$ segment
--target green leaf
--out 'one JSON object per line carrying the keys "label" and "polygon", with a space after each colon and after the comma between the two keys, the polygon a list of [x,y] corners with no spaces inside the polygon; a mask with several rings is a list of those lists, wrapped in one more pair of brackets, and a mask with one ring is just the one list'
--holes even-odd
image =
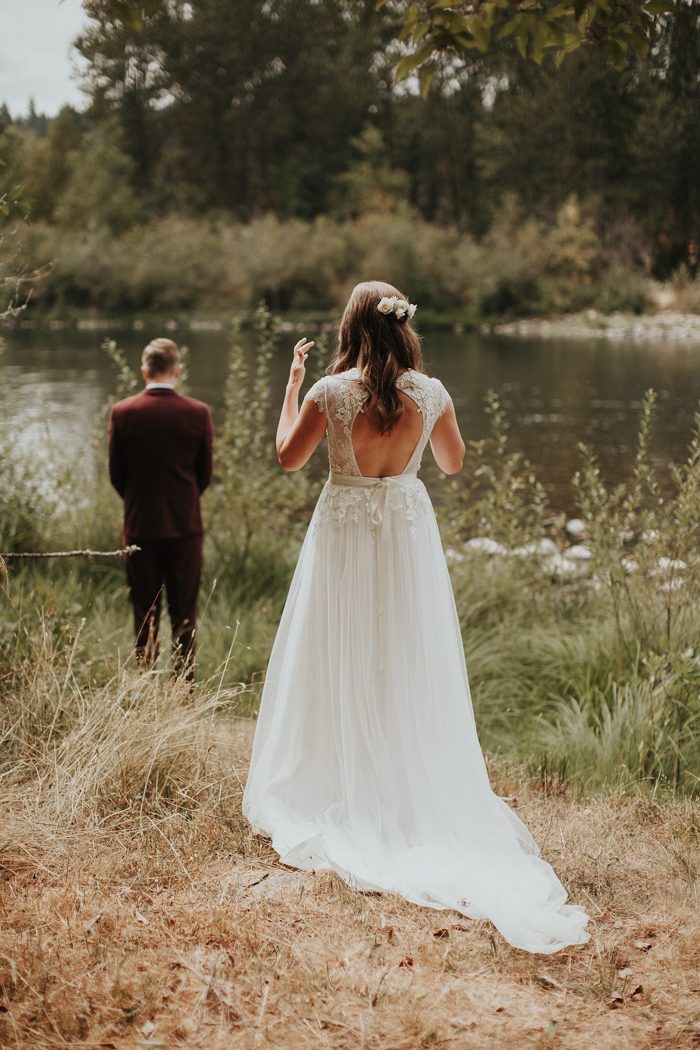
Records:
{"label": "green leaf", "polygon": [[469,29],[470,19],[460,14],[452,14],[445,22],[447,32],[455,36],[459,36],[460,35]]}
{"label": "green leaf", "polygon": [[545,17],[547,21],[551,21],[574,16],[574,6],[570,3],[562,3],[554,6],[545,13]]}
{"label": "green leaf", "polygon": [[414,44],[418,43],[430,32],[430,26],[428,22],[423,22],[414,29],[412,35],[412,40]]}
{"label": "green leaf", "polygon": [[418,21],[418,10],[414,7],[410,7],[406,12],[404,19],[404,27],[408,27],[411,28],[415,26]]}
{"label": "green leaf", "polygon": [[672,0],[648,0],[644,5],[645,10],[652,14],[671,14],[675,12],[677,4]]}
{"label": "green leaf", "polygon": [[605,48],[606,56],[609,63],[613,68],[619,71],[624,67],[626,54],[625,50],[617,40],[611,38],[606,41]]}
{"label": "green leaf", "polygon": [[397,82],[404,79],[430,57],[433,51],[433,45],[430,41],[414,52],[403,57],[396,67],[395,78]]}
{"label": "green leaf", "polygon": [[515,35],[516,43],[520,55],[525,59],[527,56],[527,45],[530,29],[530,22],[524,18],[523,19]]}
{"label": "green leaf", "polygon": [[496,2],[489,0],[489,2],[484,3],[481,8],[480,11],[481,18],[485,21],[488,26],[491,27],[497,11],[502,5]]}
{"label": "green leaf", "polygon": [[569,53],[577,49],[583,42],[584,38],[580,33],[572,32],[565,32],[563,35],[562,46],[564,53]]}
{"label": "green leaf", "polygon": [[488,48],[490,41],[490,28],[480,17],[474,16],[467,20],[467,27],[473,36],[477,46],[480,50],[485,52]]}
{"label": "green leaf", "polygon": [[559,49],[563,48],[565,35],[562,29],[548,25],[548,36],[544,46],[547,48],[555,48]]}
{"label": "green leaf", "polygon": [[429,62],[424,65],[420,72],[420,79],[421,95],[424,100],[427,96],[434,78],[438,70],[437,65],[433,62]]}
{"label": "green leaf", "polygon": [[497,34],[497,39],[499,40],[504,39],[513,34],[517,30],[521,20],[520,16],[516,16],[502,25]]}
{"label": "green leaf", "polygon": [[532,37],[532,57],[537,64],[541,64],[544,54],[545,47],[549,39],[549,35],[547,27],[544,22],[539,22],[535,28]]}

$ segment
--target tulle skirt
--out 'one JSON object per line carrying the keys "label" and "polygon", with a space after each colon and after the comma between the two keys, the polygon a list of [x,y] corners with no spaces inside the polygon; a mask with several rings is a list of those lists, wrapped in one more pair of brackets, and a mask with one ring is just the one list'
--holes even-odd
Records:
{"label": "tulle skirt", "polygon": [[526,826],[491,789],[476,731],[457,612],[435,516],[425,487],[414,474],[379,480],[333,477],[325,484],[304,542],[269,662],[242,809],[256,832],[269,837],[284,864],[307,870],[333,870],[356,889],[392,891],[417,904],[490,921],[514,947],[544,954],[587,941],[585,910],[566,903],[567,894],[550,865],[542,859]]}

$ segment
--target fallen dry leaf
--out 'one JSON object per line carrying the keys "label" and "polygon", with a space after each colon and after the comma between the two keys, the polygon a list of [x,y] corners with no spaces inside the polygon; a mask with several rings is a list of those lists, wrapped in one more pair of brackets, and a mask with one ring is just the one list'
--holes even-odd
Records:
{"label": "fallen dry leaf", "polygon": [[630,994],[630,998],[633,1000],[639,1000],[643,995],[643,986],[640,984],[635,987]]}
{"label": "fallen dry leaf", "polygon": [[413,967],[414,961],[413,957],[407,956],[400,960],[398,964],[399,968],[409,968]]}
{"label": "fallen dry leaf", "polygon": [[652,942],[647,940],[638,940],[634,942],[634,947],[643,952],[648,952],[653,946]]}
{"label": "fallen dry leaf", "polygon": [[104,911],[100,911],[84,926],[84,932],[89,933],[102,917]]}
{"label": "fallen dry leaf", "polygon": [[622,994],[615,994],[610,997],[609,1006],[610,1009],[618,1009],[624,1006],[624,1000]]}
{"label": "fallen dry leaf", "polygon": [[548,974],[537,974],[537,980],[540,985],[547,988],[558,990],[562,990],[562,985]]}
{"label": "fallen dry leaf", "polygon": [[137,922],[144,925],[150,925],[150,920],[141,913],[136,910],[134,914]]}
{"label": "fallen dry leaf", "polygon": [[448,928],[442,928],[437,930],[433,931],[433,936],[437,938],[448,938],[450,934]]}
{"label": "fallen dry leaf", "polygon": [[459,1029],[465,1029],[475,1027],[475,1021],[464,1017],[457,1016],[450,1019],[449,1023],[452,1026]]}
{"label": "fallen dry leaf", "polygon": [[632,969],[627,966],[617,971],[617,976],[622,979],[626,979],[632,975]]}

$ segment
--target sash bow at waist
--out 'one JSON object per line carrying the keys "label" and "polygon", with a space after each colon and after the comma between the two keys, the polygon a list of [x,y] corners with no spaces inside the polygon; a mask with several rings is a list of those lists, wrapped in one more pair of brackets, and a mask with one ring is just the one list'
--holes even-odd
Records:
{"label": "sash bow at waist", "polygon": [[343,475],[330,471],[329,480],[334,485],[362,488],[369,488],[373,491],[369,494],[368,505],[370,519],[374,525],[380,525],[383,520],[386,497],[392,487],[399,487],[404,480],[414,480],[418,477],[416,472],[408,472],[393,476],[375,477],[359,475]]}

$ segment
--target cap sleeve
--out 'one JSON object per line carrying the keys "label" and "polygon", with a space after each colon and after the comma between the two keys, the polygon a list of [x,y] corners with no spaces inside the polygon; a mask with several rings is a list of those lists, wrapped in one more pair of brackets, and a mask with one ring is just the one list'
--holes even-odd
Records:
{"label": "cap sleeve", "polygon": [[327,415],[326,390],[326,377],[323,377],[315,382],[307,392],[303,400],[304,402],[313,401],[321,412]]}
{"label": "cap sleeve", "polygon": [[436,418],[440,417],[448,406],[451,400],[451,398],[443,383],[438,379],[434,377],[433,382],[435,391],[436,407]]}

